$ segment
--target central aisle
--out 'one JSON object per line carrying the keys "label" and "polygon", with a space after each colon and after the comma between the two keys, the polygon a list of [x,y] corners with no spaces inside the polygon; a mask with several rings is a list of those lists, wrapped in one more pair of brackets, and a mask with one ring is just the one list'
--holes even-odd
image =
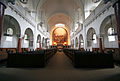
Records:
{"label": "central aisle", "polygon": [[71,62],[66,55],[62,52],[57,52],[50,60],[48,64],[45,68],[0,68],[0,81],[120,81],[120,68],[118,67],[114,68],[102,69],[77,69],[72,66]]}
{"label": "central aisle", "polygon": [[68,69],[73,69],[72,63],[66,55],[62,52],[57,52],[50,60],[46,68],[49,69],[55,69],[53,70],[57,69],[55,70],[59,69],[63,70]]}

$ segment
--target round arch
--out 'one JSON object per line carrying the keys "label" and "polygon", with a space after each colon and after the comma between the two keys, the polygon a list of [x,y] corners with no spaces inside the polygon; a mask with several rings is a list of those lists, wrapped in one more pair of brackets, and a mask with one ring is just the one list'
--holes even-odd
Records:
{"label": "round arch", "polygon": [[[109,15],[102,21],[100,28],[100,34],[103,35],[106,33],[104,32],[110,28],[110,26],[116,29],[114,30],[117,31],[116,22],[115,15],[113,14]],[[114,26],[111,26],[112,25]]]}
{"label": "round arch", "polygon": [[[28,46],[29,51],[31,49],[33,49],[33,45],[34,37],[33,32],[31,28],[27,28],[25,31],[24,36],[24,41],[25,39]],[[25,44],[25,43],[24,42],[24,44]]]}
{"label": "round arch", "polygon": [[54,28],[55,24],[61,23],[66,25],[66,28],[67,26],[69,30],[70,28],[70,24],[74,23],[73,22],[72,18],[68,15],[63,13],[55,13],[57,14],[53,14],[50,18],[49,16],[47,23],[48,21],[48,23],[51,28],[50,29],[52,30]]}
{"label": "round arch", "polygon": [[76,36],[75,43],[75,47],[78,48],[78,38]]}
{"label": "round arch", "polygon": [[84,42],[83,35],[81,33],[79,36],[79,43],[81,47],[84,46]]}
{"label": "round arch", "polygon": [[41,48],[41,35],[39,33],[37,36],[37,48]]}
{"label": "round arch", "polygon": [[[53,41],[52,44],[54,44],[54,40],[55,38],[54,37],[55,37],[55,33],[57,33],[57,34],[62,35],[63,37],[65,37],[64,42],[66,42],[66,45],[68,45],[68,33],[66,29],[61,27],[57,27],[56,29],[53,30],[52,37],[54,38],[52,39]],[[59,32],[58,34],[57,32]],[[58,31],[58,30],[60,30]],[[63,34],[65,34],[63,35]],[[56,31],[57,31],[57,32]],[[59,31],[60,31],[60,32]],[[60,34],[59,33],[60,33]],[[65,35],[65,36],[64,36]],[[61,37],[60,37],[61,38]],[[59,39],[59,38],[58,38]],[[66,39],[67,39],[67,40]],[[61,42],[62,42],[62,41]]]}
{"label": "round arch", "polygon": [[94,35],[96,35],[96,33],[95,29],[91,27],[91,28],[88,29],[87,34],[87,48],[91,50],[92,52],[92,47],[93,41],[96,39],[93,39]]}
{"label": "round arch", "polygon": [[19,22],[12,16],[8,15],[6,15],[4,16],[3,27],[3,33],[7,33],[6,29],[9,28],[13,29],[13,33],[15,36],[15,34],[19,36],[21,36],[21,30]]}
{"label": "round arch", "polygon": [[46,47],[45,46],[45,38],[43,36],[42,41],[42,48]]}
{"label": "round arch", "polygon": [[37,43],[41,43],[41,36],[42,35],[38,34],[37,39]]}
{"label": "round arch", "polygon": [[[50,41],[50,45],[53,45],[52,38],[53,40],[53,33],[54,31],[57,27],[55,25],[51,31]],[[67,36],[68,40],[68,45],[70,45],[70,34],[69,29],[65,26],[66,27],[61,27],[63,28],[67,31],[68,37]]]}
{"label": "round arch", "polygon": [[[117,36],[115,34],[117,33],[116,20],[115,16],[116,15],[113,14],[109,15],[105,18],[104,19],[102,22],[101,26],[100,27],[100,36],[101,36],[103,40],[103,44],[104,48],[118,48],[118,41],[117,43],[118,39]],[[115,33],[112,35],[109,34],[109,30],[111,29],[111,32]]]}
{"label": "round arch", "polygon": [[4,18],[2,32],[2,40],[1,47],[6,48],[17,48],[18,42],[18,40],[21,35],[21,30],[19,22],[12,16],[8,15],[5,15]]}

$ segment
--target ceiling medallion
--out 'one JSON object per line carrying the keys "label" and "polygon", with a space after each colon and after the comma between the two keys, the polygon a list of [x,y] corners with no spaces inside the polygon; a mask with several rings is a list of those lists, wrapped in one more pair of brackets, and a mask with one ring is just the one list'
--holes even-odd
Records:
{"label": "ceiling medallion", "polygon": [[92,0],[92,2],[97,3],[101,0]]}
{"label": "ceiling medallion", "polygon": [[28,3],[28,0],[20,0],[21,3],[26,4]]}

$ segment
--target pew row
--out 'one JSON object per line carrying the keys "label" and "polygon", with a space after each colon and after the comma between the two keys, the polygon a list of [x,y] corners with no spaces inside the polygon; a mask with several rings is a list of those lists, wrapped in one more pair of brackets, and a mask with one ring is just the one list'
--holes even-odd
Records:
{"label": "pew row", "polygon": [[49,59],[55,54],[57,50],[55,49],[47,49],[47,50],[33,51],[18,53],[8,54],[7,67],[26,67],[35,68],[33,67],[37,68],[41,67],[45,67]]}
{"label": "pew row", "polygon": [[7,60],[8,54],[7,52],[0,51],[0,62],[5,61],[3,60]]}
{"label": "pew row", "polygon": [[83,51],[71,49],[65,49],[63,50],[66,55],[71,59],[74,67],[79,68],[113,68],[114,66],[113,59],[113,55],[110,53],[101,53],[95,52],[97,53],[93,52]]}

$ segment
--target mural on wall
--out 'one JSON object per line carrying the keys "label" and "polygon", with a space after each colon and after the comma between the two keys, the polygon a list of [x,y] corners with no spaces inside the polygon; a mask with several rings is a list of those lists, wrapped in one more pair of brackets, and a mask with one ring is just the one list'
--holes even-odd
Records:
{"label": "mural on wall", "polygon": [[67,31],[63,28],[59,27],[57,28],[53,31],[53,44],[56,45],[60,44],[65,45],[67,45],[68,40],[67,42],[68,38],[68,36]]}

